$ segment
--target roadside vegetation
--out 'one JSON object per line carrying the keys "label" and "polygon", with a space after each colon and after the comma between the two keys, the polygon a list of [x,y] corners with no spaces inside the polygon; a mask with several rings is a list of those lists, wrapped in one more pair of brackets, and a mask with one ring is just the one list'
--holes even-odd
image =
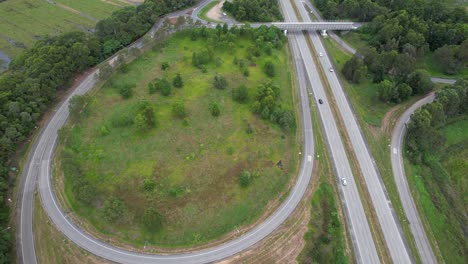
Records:
{"label": "roadside vegetation", "polygon": [[295,111],[292,102],[291,80],[290,71],[279,70],[288,60],[284,47],[285,39],[279,29],[262,27],[258,29],[217,27],[216,29],[198,28],[177,33],[159,50],[146,53],[126,66],[126,70],[111,77],[93,98],[75,97],[69,109],[75,121],[61,131],[64,147],[59,151],[61,164],[65,177],[65,194],[70,205],[76,213],[88,221],[97,231],[134,245],[151,245],[161,248],[199,245],[218,238],[245,224],[251,223],[261,215],[269,202],[279,198],[296,169],[295,151],[296,137]]}
{"label": "roadside vegetation", "polygon": [[460,80],[455,85],[447,87],[437,92],[435,101],[424,106],[416,111],[412,116],[409,124],[405,143],[406,155],[410,162],[407,176],[413,191],[416,203],[424,214],[422,215],[429,224],[431,232],[437,241],[438,246],[446,263],[465,263],[468,251],[465,239],[466,235],[465,226],[467,221],[466,214],[466,206],[468,199],[467,193],[468,183],[466,179],[466,173],[468,169],[468,122],[468,80]]}
{"label": "roadside vegetation", "polygon": [[[417,11],[412,1],[406,2],[404,7],[398,7],[397,3],[385,3],[375,2],[394,11],[386,11],[381,15],[371,19],[369,24],[358,31],[343,35],[344,39],[358,50],[357,54],[353,56],[345,53],[337,47],[333,41],[327,38],[323,41],[331,55],[331,58],[339,70],[339,74],[345,78],[343,84],[363,129],[365,135],[380,171],[391,199],[413,252],[416,250],[397,192],[389,162],[390,156],[388,146],[393,122],[404,109],[418,98],[442,86],[432,85],[429,75],[463,77],[466,70],[466,59],[463,52],[468,43],[465,33],[460,31],[460,26],[466,18],[454,19],[449,19],[449,14],[466,13],[459,8],[453,8],[441,1],[433,5],[440,9],[439,16],[428,16],[432,1],[421,2],[422,8]],[[452,263],[447,256],[451,254],[466,254],[466,248],[461,250],[457,241],[450,243],[441,236],[434,238],[429,231],[429,236],[434,247],[434,251],[439,260],[442,256],[446,261]],[[442,30],[435,30],[443,27],[451,32],[459,32],[455,38],[448,36],[449,32]],[[443,63],[435,60],[436,54],[447,54],[451,54],[438,57],[449,60]],[[439,70],[447,70],[451,64],[456,70],[450,75]],[[426,177],[431,187],[438,184]],[[432,25],[433,30],[427,31],[427,24]],[[436,195],[436,193],[426,192],[429,196]],[[425,214],[432,213],[427,210],[423,210]],[[460,237],[460,233],[456,234],[452,233],[456,237]],[[421,202],[417,204],[422,211]],[[448,254],[449,248],[453,250]],[[438,216],[443,217],[442,212]],[[423,138],[428,135],[422,134]],[[439,226],[439,230],[444,229]]]}
{"label": "roadside vegetation", "polygon": [[113,13],[110,17],[97,23],[99,26],[93,34],[77,31],[65,33],[54,37],[47,37],[35,43],[33,47],[25,50],[12,61],[9,70],[0,75],[0,192],[4,198],[0,200],[0,258],[9,263],[11,256],[11,230],[8,226],[9,216],[9,208],[6,203],[9,192],[15,181],[17,161],[13,156],[18,146],[28,138],[49,106],[55,102],[57,94],[69,87],[74,77],[84,70],[104,60],[114,52],[138,38],[150,28],[159,16],[185,6],[193,4],[192,0],[179,1],[178,6],[169,0],[159,1],[148,0],[137,7],[128,7]]}
{"label": "roadside vegetation", "polygon": [[278,0],[234,0],[232,1],[225,1],[223,5],[223,10],[230,14],[238,21],[261,22],[281,21],[283,18],[279,8]]}

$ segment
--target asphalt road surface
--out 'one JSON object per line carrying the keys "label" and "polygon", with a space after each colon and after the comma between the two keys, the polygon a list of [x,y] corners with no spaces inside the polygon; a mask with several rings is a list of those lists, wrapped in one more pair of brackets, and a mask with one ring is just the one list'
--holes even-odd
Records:
{"label": "asphalt road surface", "polygon": [[431,93],[430,95],[418,101],[403,113],[397,122],[392,133],[391,148],[391,162],[395,180],[401,201],[410,226],[411,231],[415,240],[416,244],[422,263],[437,263],[437,259],[435,257],[424,229],[408,185],[406,178],[402,155],[402,147],[406,129],[406,125],[409,121],[411,116],[414,111],[423,105],[428,103],[434,100],[434,93]]}
{"label": "asphalt road surface", "polygon": [[[374,161],[364,139],[357,121],[341,85],[335,72],[330,70],[333,66],[324,48],[319,35],[317,32],[309,32],[309,36],[317,53],[322,52],[323,56],[319,60],[330,85],[335,100],[353,149],[357,159],[370,196],[386,243],[392,260],[396,263],[411,263],[413,257],[405,240],[404,235],[387,194]],[[295,0],[296,5],[305,22],[311,21],[302,1]]]}
{"label": "asphalt road surface", "polygon": [[[73,92],[54,112],[49,121],[35,141],[27,161],[23,174],[22,192],[20,202],[20,224],[18,232],[18,262],[23,263],[37,263],[34,247],[33,220],[33,202],[35,186],[37,179],[41,201],[45,211],[56,226],[66,237],[83,249],[103,258],[118,263],[204,263],[216,261],[231,256],[248,248],[267,236],[286,220],[301,200],[309,184],[313,168],[314,146],[309,104],[305,77],[299,71],[299,89],[301,109],[301,119],[303,131],[303,140],[304,144],[302,152],[303,157],[301,162],[299,174],[296,183],[285,201],[267,220],[240,237],[220,245],[207,249],[188,253],[164,255],[153,255],[129,251],[117,248],[98,240],[84,232],[81,228],[71,221],[58,203],[51,184],[51,164],[57,139],[57,132],[64,124],[68,117],[68,102],[72,96],[85,93],[95,85],[98,69],[89,74]],[[142,39],[132,44],[132,47],[142,47]],[[154,34],[157,28],[152,28],[150,35]],[[116,58],[110,60],[111,65]]]}
{"label": "asphalt road surface", "polygon": [[[343,199],[345,210],[348,220],[348,228],[351,235],[357,260],[363,263],[379,263],[380,261],[369,226],[354,179],[352,176],[352,172],[344,146],[340,136],[336,122],[331,109],[317,69],[311,54],[304,35],[300,32],[288,34],[290,42],[296,44],[297,49],[292,50],[295,60],[300,60],[304,63],[308,78],[310,82],[315,100],[323,99],[323,104],[318,104],[318,110],[322,125],[325,133],[328,146],[331,152],[331,156],[338,179],[337,180]],[[291,22],[297,21],[291,2],[288,0],[282,0],[280,3],[286,21]],[[340,182],[342,177],[347,179],[347,186],[343,186]]]}

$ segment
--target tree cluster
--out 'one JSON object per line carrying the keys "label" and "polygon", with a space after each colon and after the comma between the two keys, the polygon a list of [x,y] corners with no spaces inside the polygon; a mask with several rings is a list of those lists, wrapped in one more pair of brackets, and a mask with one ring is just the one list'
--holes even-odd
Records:
{"label": "tree cluster", "polygon": [[454,85],[445,87],[436,93],[436,99],[431,103],[425,105],[419,109],[411,116],[411,120],[408,125],[406,145],[408,151],[413,162],[419,163],[424,160],[423,156],[430,153],[436,153],[443,145],[446,139],[436,130],[444,125],[449,119],[468,114],[468,80],[462,79],[457,81]]}
{"label": "tree cluster", "polygon": [[412,95],[421,94],[425,94],[433,89],[433,83],[431,82],[429,74],[425,71],[420,69],[415,70],[416,66],[416,62],[414,58],[405,53],[399,53],[394,50],[390,51],[386,51],[379,53],[374,47],[360,49],[344,66],[342,71],[346,79],[354,83],[358,83],[370,74],[374,83],[378,83],[377,88],[379,92],[380,99],[385,102],[398,103],[407,99]]}
{"label": "tree cluster", "polygon": [[265,119],[277,124],[284,129],[291,129],[295,127],[295,120],[294,113],[289,110],[283,109],[280,103],[280,95],[278,86],[274,86],[270,81],[259,86],[257,91],[256,100],[253,105],[253,111],[261,116],[261,118]]}
{"label": "tree cluster", "polygon": [[268,22],[282,20],[283,18],[279,9],[278,0],[234,0],[232,1],[225,1],[223,5],[223,9],[233,15],[236,20],[240,21],[263,22]]}

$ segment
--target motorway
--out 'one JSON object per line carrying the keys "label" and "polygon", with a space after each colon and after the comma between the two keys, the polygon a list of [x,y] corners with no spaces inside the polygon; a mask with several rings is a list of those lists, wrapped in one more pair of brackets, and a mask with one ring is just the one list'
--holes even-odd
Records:
{"label": "motorway", "polygon": [[[327,97],[317,68],[311,54],[304,35],[300,32],[296,34],[288,34],[290,43],[296,44],[300,51],[292,50],[295,58],[300,58],[304,62],[309,81],[311,85],[316,102],[320,99],[324,100],[324,104],[318,104],[317,108],[326,137],[327,144],[329,148],[335,171],[340,192],[343,199],[343,203],[348,221],[348,230],[351,235],[356,257],[358,262],[367,263],[379,263],[380,261],[359,194],[346,153],[337,125],[330,106],[325,98]],[[284,17],[288,21],[298,21],[290,0],[282,0],[280,2]],[[342,178],[346,178],[348,183],[345,187],[340,183]],[[297,57],[298,51],[300,56]]]}
{"label": "motorway", "polygon": [[[409,120],[412,113],[422,105],[433,100],[434,96],[433,93],[431,95],[420,100],[411,107],[401,116],[393,130],[391,146],[391,163],[394,176],[400,199],[402,203],[405,214],[409,223],[410,229],[414,238],[419,255],[423,263],[437,263],[437,262],[424,229],[407,182],[403,167],[403,162],[401,154],[405,125]],[[356,53],[355,49],[351,47],[333,32],[329,32],[329,34],[335,41],[352,54]],[[430,79],[436,83],[453,84],[456,80],[439,78],[434,77]],[[321,16],[312,5],[309,1],[303,3],[305,3],[313,13],[318,20],[322,20]]]}
{"label": "motorway", "polygon": [[[353,111],[348,101],[343,89],[335,72],[329,71],[333,66],[317,32],[309,31],[309,36],[317,53],[322,52],[323,56],[319,60],[324,71],[343,122],[364,179],[376,214],[391,258],[396,263],[412,263],[412,256],[410,250],[404,238],[404,235],[395,213],[392,207],[385,188],[373,159],[365,141]],[[311,21],[308,13],[301,0],[294,0],[297,8],[305,23]]]}
{"label": "motorway", "polygon": [[[38,180],[38,189],[43,207],[53,223],[66,237],[83,249],[93,254],[117,263],[204,263],[217,261],[245,250],[270,234],[292,213],[302,198],[309,184],[313,167],[314,147],[312,125],[307,91],[306,78],[300,70],[298,74],[300,103],[301,110],[301,119],[303,131],[303,140],[304,144],[302,152],[303,158],[301,162],[299,174],[297,180],[288,197],[285,201],[267,220],[245,234],[233,240],[211,248],[188,253],[166,255],[158,255],[133,252],[114,247],[98,240],[85,232],[68,218],[66,213],[57,202],[52,185],[51,165],[57,140],[58,131],[65,123],[68,117],[68,103],[71,97],[85,93],[94,87],[99,71],[94,69],[58,107],[34,142],[23,171],[19,203],[18,254],[18,262],[32,264],[37,263],[34,245],[33,220],[33,204],[36,182]],[[141,47],[144,41],[140,40],[131,45],[131,47]],[[148,33],[153,36],[157,26]],[[110,65],[116,60],[115,56],[109,61]],[[301,67],[296,61],[296,66]]]}

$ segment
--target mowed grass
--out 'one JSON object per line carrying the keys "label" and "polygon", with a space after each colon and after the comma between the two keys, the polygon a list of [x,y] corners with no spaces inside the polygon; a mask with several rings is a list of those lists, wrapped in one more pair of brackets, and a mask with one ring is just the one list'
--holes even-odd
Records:
{"label": "mowed grass", "polygon": [[[247,57],[247,48],[255,43],[246,39],[238,39],[236,50],[216,51],[215,56],[221,58],[222,64],[219,68],[213,63],[208,64],[206,74],[191,65],[192,53],[208,49],[206,40],[191,41],[184,33],[179,33],[168,41],[164,50],[146,53],[129,65],[129,73],[115,75],[97,94],[86,110],[87,116],[81,126],[75,125],[67,141],[80,150],[75,159],[80,161],[84,176],[97,188],[98,198],[94,206],[85,206],[75,200],[65,175],[65,190],[69,201],[74,210],[101,232],[136,245],[144,244],[165,247],[188,246],[203,243],[217,238],[245,224],[251,223],[261,215],[269,202],[279,198],[286,192],[285,187],[296,169],[297,161],[294,155],[297,151],[295,131],[285,131],[268,121],[262,120],[251,112],[251,107],[257,86],[268,79],[262,68],[267,59],[276,65],[277,73],[272,82],[280,87],[282,105],[287,109],[295,110],[292,103],[291,74],[287,68],[288,58],[285,50],[274,50],[271,56],[263,55],[250,65],[250,77],[244,77],[238,66],[233,63],[234,56],[240,59]],[[155,108],[158,126],[145,133],[138,132],[133,126],[117,127],[112,125],[115,120],[127,115],[132,116],[138,103],[147,99]],[[125,202],[128,212],[122,224],[111,224],[104,220],[101,208],[105,199],[113,194]],[[171,79],[179,72],[185,83],[182,89],[173,88],[173,94],[168,97],[148,94],[147,84],[157,78]],[[147,207],[156,207],[164,216],[163,228],[159,232],[151,233],[141,227],[141,217]],[[231,89],[245,83],[249,90],[250,100],[248,104],[240,104],[231,100]],[[189,113],[186,121],[175,119],[171,112],[172,103],[183,100]],[[123,100],[114,86],[121,83],[136,83],[132,99]],[[252,184],[246,188],[239,187],[239,172],[247,170],[254,174]],[[225,76],[228,81],[229,89],[219,91],[213,87],[214,74]],[[209,105],[216,101],[222,108],[220,117],[210,116]],[[152,179],[157,183],[153,191],[145,191],[143,187],[144,180]],[[109,135],[101,136],[99,131],[104,125],[110,129]],[[161,62],[169,62],[171,68],[165,72],[161,70]],[[246,130],[249,124],[255,132],[249,135]],[[283,171],[275,164],[281,160],[283,164]]]}
{"label": "mowed grass", "polygon": [[72,0],[56,0],[54,5],[48,1],[28,0],[9,0],[0,3],[0,50],[13,58],[26,47],[30,47],[40,37],[47,35],[57,35],[61,33],[73,30],[84,30],[93,29],[96,23],[100,20],[108,16],[114,11],[128,5],[124,2],[117,3],[112,1],[90,0],[70,1]]}
{"label": "mowed grass", "polygon": [[[443,173],[434,170],[423,165],[406,164],[408,180],[413,192],[413,196],[418,206],[422,213],[423,220],[428,223],[430,229],[428,234],[434,237],[442,255],[445,263],[466,263],[466,243],[463,229],[466,222],[466,217],[462,213],[468,202],[467,190],[468,184],[466,177],[466,173],[468,170],[468,132],[468,117],[464,119],[458,120],[440,129],[442,133],[447,139],[443,149],[439,152],[442,154],[435,156],[431,161],[436,167],[440,167]],[[451,190],[450,197],[452,198],[447,198],[447,194],[444,194],[441,185],[449,185]]]}

